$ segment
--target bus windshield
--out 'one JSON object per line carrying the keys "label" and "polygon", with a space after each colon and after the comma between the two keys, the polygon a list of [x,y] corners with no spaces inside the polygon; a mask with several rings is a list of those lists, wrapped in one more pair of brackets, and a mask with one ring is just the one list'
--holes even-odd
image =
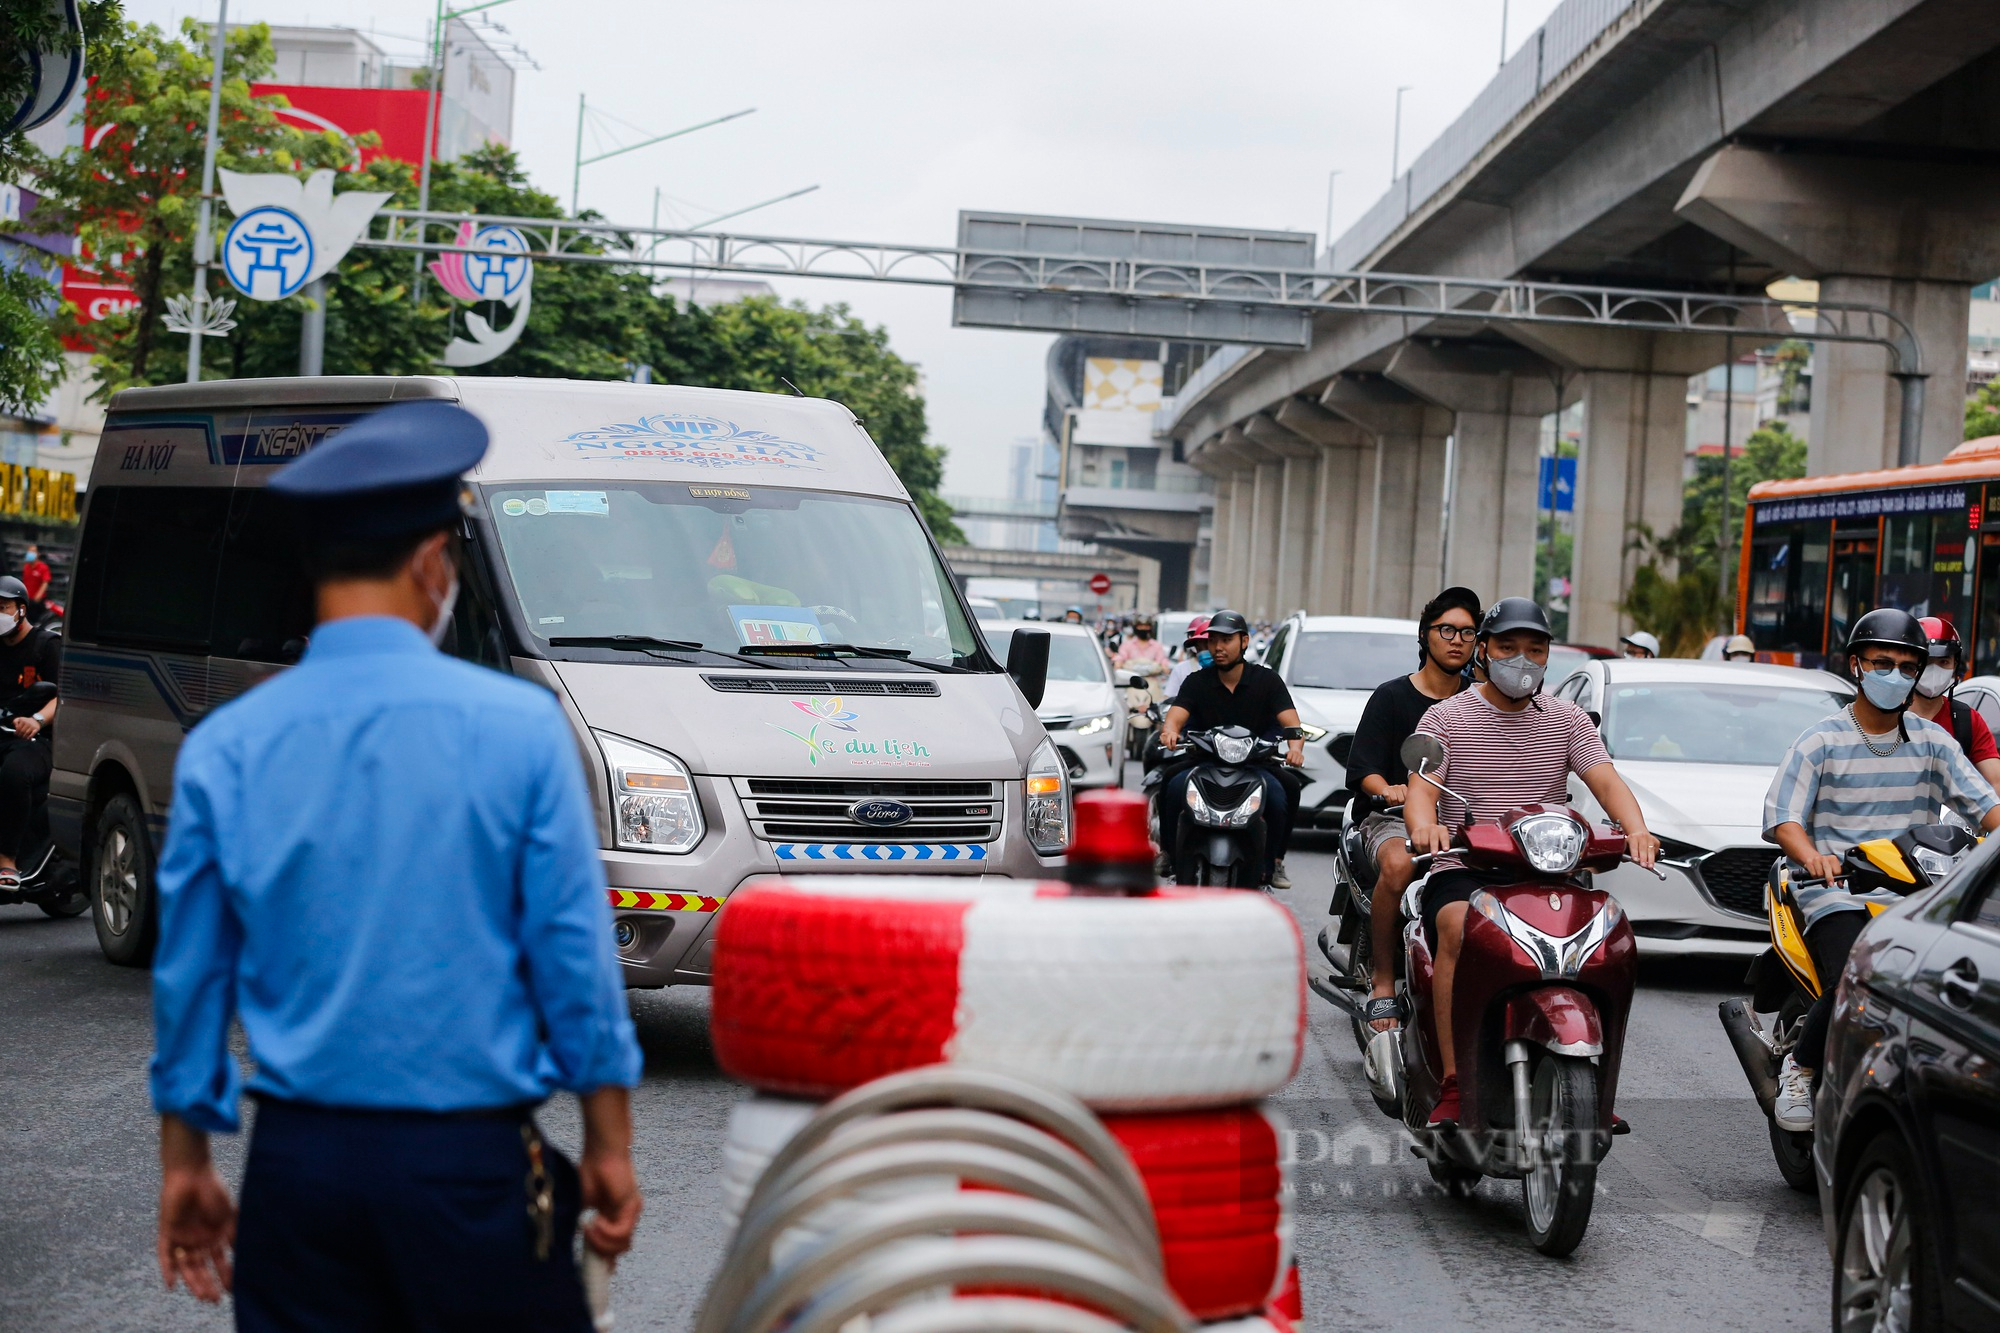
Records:
{"label": "bus windshield", "polygon": [[696,643],[715,650],[826,643],[903,652],[913,661],[950,666],[976,654],[978,641],[917,517],[907,504],[867,497],[778,488],[596,481],[562,489],[505,485],[487,488],[485,501],[498,533],[508,579],[528,632],[559,657],[565,646],[552,640],[639,636]]}

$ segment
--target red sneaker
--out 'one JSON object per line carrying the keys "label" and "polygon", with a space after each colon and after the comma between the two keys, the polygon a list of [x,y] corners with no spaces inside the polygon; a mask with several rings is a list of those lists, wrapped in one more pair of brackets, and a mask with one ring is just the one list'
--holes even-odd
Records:
{"label": "red sneaker", "polygon": [[1460,1117],[1461,1109],[1460,1089],[1456,1077],[1452,1075],[1445,1078],[1441,1084],[1438,1099],[1431,1111],[1427,1123],[1431,1126],[1437,1126],[1446,1122],[1456,1123]]}

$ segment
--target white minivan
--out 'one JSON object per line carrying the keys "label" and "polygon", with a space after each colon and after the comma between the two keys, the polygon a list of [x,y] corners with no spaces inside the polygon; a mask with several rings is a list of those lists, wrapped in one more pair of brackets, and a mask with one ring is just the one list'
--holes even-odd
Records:
{"label": "white minivan", "polygon": [[263,488],[275,468],[388,402],[432,398],[459,402],[487,422],[493,445],[467,485],[461,596],[445,650],[547,686],[571,718],[594,795],[620,958],[630,986],[707,982],[716,920],[731,892],[760,877],[850,872],[1042,877],[1060,864],[1070,824],[1068,767],[1035,716],[1046,672],[1046,637],[1016,634],[1011,663],[993,658],[906,491],[854,415],[831,401],[713,389],[497,378],[331,377],[217,382],[123,391],[112,399],[82,524],[68,626],[50,811],[58,839],[83,867],[101,947],[115,962],[144,963],[157,927],[152,871],[168,816],[173,761],[183,734],[208,712],[297,660],[311,631],[311,604],[283,510]]}

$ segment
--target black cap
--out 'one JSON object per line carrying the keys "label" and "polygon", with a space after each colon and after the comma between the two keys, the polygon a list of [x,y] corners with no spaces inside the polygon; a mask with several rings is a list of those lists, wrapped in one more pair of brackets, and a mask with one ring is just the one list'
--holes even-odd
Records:
{"label": "black cap", "polygon": [[273,477],[269,489],[297,503],[318,537],[337,539],[393,537],[447,526],[458,517],[462,475],[479,463],[488,448],[488,432],[479,418],[456,404],[432,400],[392,405],[344,429]]}
{"label": "black cap", "polygon": [[1479,626],[1479,637],[1483,639],[1493,635],[1522,630],[1532,631],[1553,638],[1552,630],[1543,609],[1534,600],[1523,597],[1507,597],[1496,602],[1489,608]]}
{"label": "black cap", "polygon": [[1250,626],[1244,616],[1234,610],[1224,610],[1214,614],[1210,619],[1207,628],[1207,635],[1247,634]]}

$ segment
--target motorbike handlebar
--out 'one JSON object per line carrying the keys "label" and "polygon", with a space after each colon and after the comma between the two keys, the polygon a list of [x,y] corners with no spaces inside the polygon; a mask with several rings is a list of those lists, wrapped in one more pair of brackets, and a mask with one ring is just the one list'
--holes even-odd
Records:
{"label": "motorbike handlebar", "polygon": [[[1641,866],[1663,882],[1667,880],[1667,875],[1656,866]],[[1635,858],[1628,854],[1622,857],[1622,861],[1639,864]]]}

